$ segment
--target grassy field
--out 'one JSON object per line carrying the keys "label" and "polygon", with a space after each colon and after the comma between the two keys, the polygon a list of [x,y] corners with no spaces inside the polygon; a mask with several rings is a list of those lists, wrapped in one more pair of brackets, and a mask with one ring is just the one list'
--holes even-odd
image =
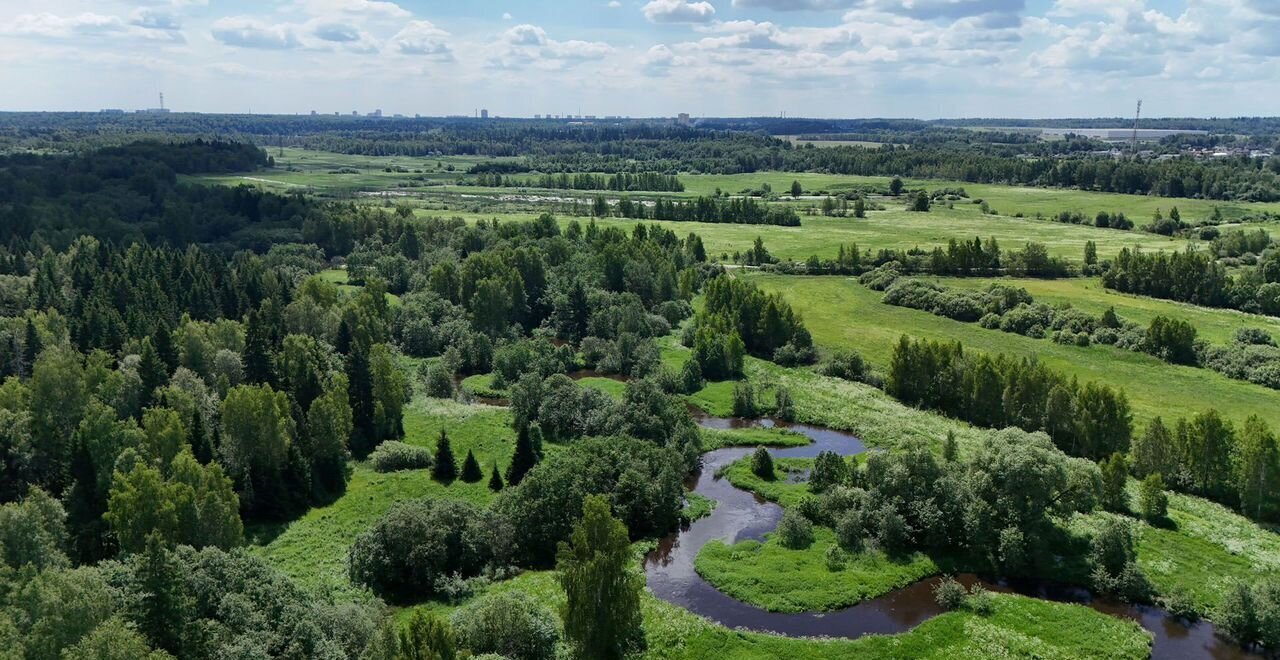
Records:
{"label": "grassy field", "polygon": [[[348,582],[346,571],[346,553],[356,536],[367,529],[397,501],[422,497],[458,499],[486,505],[493,496],[485,480],[471,485],[460,481],[447,485],[432,480],[425,469],[380,474],[363,462],[356,466],[344,495],[328,506],[313,508],[300,518],[277,529],[258,531],[260,543],[252,549],[310,590],[340,598],[358,597],[359,591]],[[503,471],[509,462],[515,443],[508,409],[485,406],[468,406],[418,395],[407,407],[404,418],[405,442],[434,449],[439,430],[446,428],[459,463],[471,449],[487,473],[495,460]]]}
{"label": "grassy field", "polygon": [[[1129,195],[1054,188],[1037,188],[908,178],[903,180],[907,188],[935,189],[945,187],[964,188],[971,200],[984,199],[998,213],[1010,216],[1020,213],[1029,217],[1038,214],[1053,216],[1062,211],[1075,211],[1084,213],[1091,218],[1101,211],[1112,213],[1123,212],[1139,226],[1149,221],[1158,208],[1165,215],[1176,205],[1185,221],[1196,221],[1209,217],[1217,206],[1225,219],[1232,219],[1260,211],[1280,212],[1280,203],[1254,203]],[[733,175],[681,175],[687,194],[712,194],[718,188],[726,193],[737,193],[745,189],[758,189],[766,182],[777,195],[787,193],[793,181],[799,181],[805,191],[838,192],[862,185],[887,186],[893,177],[870,177],[809,173],[775,172],[759,172]]]}
{"label": "grassy field", "polygon": [[1273,427],[1280,427],[1280,393],[1258,385],[1230,379],[1207,369],[1171,365],[1148,355],[1101,345],[1085,347],[1063,346],[1046,339],[1034,339],[932,315],[927,312],[880,303],[881,295],[845,278],[785,276],[753,274],[749,277],[767,291],[779,292],[801,313],[817,344],[825,349],[855,349],[881,370],[888,365],[894,345],[902,334],[937,340],[958,340],[971,350],[1037,358],[1051,368],[1084,381],[1098,381],[1125,389],[1139,425],[1157,415],[1169,418],[1189,415],[1213,407],[1239,423],[1252,414],[1258,414]]}
{"label": "grassy field", "polygon": [[973,289],[981,289],[994,282],[1025,288],[1036,301],[1056,305],[1067,303],[1094,314],[1100,314],[1112,306],[1122,318],[1146,326],[1157,315],[1179,318],[1188,321],[1196,327],[1199,337],[1217,344],[1230,343],[1236,329],[1245,327],[1261,329],[1280,339],[1280,318],[1245,313],[1228,309],[1215,309],[1160,299],[1125,294],[1105,289],[1099,278],[1075,278],[1055,280],[998,278],[924,278],[949,287]]}
{"label": "grassy field", "polygon": [[[1093,240],[1103,258],[1117,254],[1121,248],[1139,246],[1146,250],[1181,250],[1188,242],[1144,232],[1127,232],[1064,224],[1043,220],[984,215],[975,208],[958,206],[954,209],[938,208],[928,213],[916,213],[897,208],[870,212],[865,219],[812,216],[803,216],[799,227],[681,222],[657,222],[681,236],[696,232],[702,239],[710,258],[718,258],[749,249],[759,236],[772,255],[785,260],[803,260],[815,254],[823,258],[835,258],[840,245],[856,243],[861,250],[927,248],[946,245],[951,239],[972,241],[976,237],[995,237],[1003,249],[1020,249],[1028,240],[1045,244],[1051,254],[1081,262],[1086,241]],[[632,227],[637,221],[617,218],[596,220],[602,226]],[[561,217],[561,225],[573,219]],[[581,217],[579,222],[584,224],[589,220]]]}
{"label": "grassy field", "polygon": [[[194,177],[204,182],[228,185],[250,185],[277,192],[290,192],[301,190],[332,197],[350,197],[358,191],[400,190],[451,183],[474,164],[509,159],[462,156],[425,157],[352,155],[285,147],[282,157],[278,149],[266,149],[276,161],[275,168],[249,173]],[[356,170],[352,172],[337,173],[343,170]]]}

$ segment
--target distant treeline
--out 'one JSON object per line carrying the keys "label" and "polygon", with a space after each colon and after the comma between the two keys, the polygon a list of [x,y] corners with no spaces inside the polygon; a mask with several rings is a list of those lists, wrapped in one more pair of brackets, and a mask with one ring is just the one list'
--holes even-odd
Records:
{"label": "distant treeline", "polygon": [[669,192],[682,192],[686,189],[677,176],[650,172],[634,173],[625,172],[608,175],[583,173],[575,174],[544,174],[534,177],[520,178],[496,172],[489,172],[487,163],[472,168],[475,178],[461,182],[486,187],[522,187],[573,190],[594,190],[623,192],[640,191]]}
{"label": "distant treeline", "polygon": [[132,130],[198,135],[213,133],[250,138],[264,145],[284,144],[359,155],[428,157],[458,155],[525,158],[524,171],[555,172],[677,172],[731,174],[772,170],[945,179],[970,182],[1058,187],[1135,194],[1255,201],[1280,201],[1280,158],[1260,159],[1237,157],[1204,162],[1186,158],[1167,160],[1117,160],[1088,154],[1103,143],[1089,140],[1012,144],[960,141],[902,147],[799,147],[768,135],[737,130],[722,131],[660,123],[611,121],[579,125],[546,121],[443,119],[376,120],[334,117],[267,117],[224,115],[178,115],[167,118],[77,114],[67,115],[0,115],[0,147],[72,148],[77,140],[98,140],[108,133]]}
{"label": "distant treeline", "polygon": [[658,199],[651,203],[635,202],[624,196],[617,204],[610,205],[602,198],[596,198],[595,211],[597,216],[616,215],[629,218],[674,221],[746,224],[765,224],[785,226],[801,226],[800,218],[793,208],[767,204],[751,198],[717,198],[701,196],[693,200],[687,201]]}

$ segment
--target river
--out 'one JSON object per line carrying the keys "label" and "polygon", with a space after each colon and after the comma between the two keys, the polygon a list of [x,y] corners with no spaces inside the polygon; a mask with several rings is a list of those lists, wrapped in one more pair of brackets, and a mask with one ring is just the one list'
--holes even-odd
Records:
{"label": "river", "polygon": [[[716,501],[715,511],[661,540],[658,547],[643,560],[648,587],[657,597],[729,627],[799,637],[831,637],[856,638],[871,634],[899,634],[942,612],[932,595],[937,576],[844,609],[829,612],[773,613],[735,599],[719,591],[695,572],[694,561],[701,548],[712,539],[731,543],[746,540],[761,540],[778,525],[782,508],[714,476],[718,470],[751,453],[754,448],[736,447],[713,450],[703,455],[703,469],[688,480],[689,490]],[[1097,611],[1137,621],[1154,636],[1152,658],[1177,659],[1245,660],[1261,657],[1217,636],[1210,622],[1190,623],[1175,619],[1156,606],[1112,602],[1094,597],[1084,588],[1037,580],[989,581],[974,575],[962,575],[957,578],[968,586],[978,581],[992,591],[1013,592],[1048,600],[1084,604]],[[811,445],[770,450],[774,458],[812,458],[822,451],[832,451],[847,457],[867,450],[861,441],[851,434],[814,426],[776,422],[770,419],[750,420],[711,417],[694,412],[699,425],[710,428],[783,427],[809,437]]]}

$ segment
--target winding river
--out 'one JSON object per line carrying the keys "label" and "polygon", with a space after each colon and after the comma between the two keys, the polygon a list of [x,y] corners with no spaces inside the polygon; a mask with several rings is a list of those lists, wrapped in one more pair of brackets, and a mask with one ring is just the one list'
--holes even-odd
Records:
{"label": "winding river", "polygon": [[[699,551],[710,540],[723,540],[730,544],[744,540],[760,540],[775,528],[781,516],[782,508],[714,476],[718,470],[751,453],[753,448],[738,447],[713,450],[703,455],[703,471],[691,477],[688,485],[693,492],[716,501],[715,511],[663,539],[657,548],[643,560],[648,587],[657,597],[732,628],[794,636],[858,638],[865,635],[901,633],[942,612],[931,593],[939,578],[930,578],[845,609],[828,612],[781,613],[770,612],[735,599],[719,591],[697,574],[693,564]],[[1209,622],[1188,623],[1169,617],[1165,611],[1154,606],[1117,603],[1093,598],[1086,589],[1042,581],[987,581],[973,575],[958,576],[966,585],[980,582],[992,591],[1011,592],[1054,601],[1082,603],[1097,611],[1134,620],[1154,635],[1152,658],[1232,660],[1261,658],[1230,642],[1218,638]],[[821,451],[832,451],[845,456],[861,453],[867,448],[852,434],[801,424],[788,424],[767,419],[750,420],[709,417],[694,411],[698,424],[711,428],[783,427],[806,436],[813,442],[805,446],[770,450],[775,459],[814,457]]]}

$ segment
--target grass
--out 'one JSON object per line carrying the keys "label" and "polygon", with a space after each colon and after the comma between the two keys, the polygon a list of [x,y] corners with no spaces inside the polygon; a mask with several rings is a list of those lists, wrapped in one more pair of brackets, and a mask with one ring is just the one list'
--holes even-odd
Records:
{"label": "grass", "polygon": [[685,493],[685,502],[681,514],[682,521],[692,522],[710,515],[714,510],[717,504],[715,500],[706,497],[692,492]]}
{"label": "grass", "polygon": [[806,548],[795,550],[784,548],[772,534],[763,542],[746,540],[729,546],[721,541],[711,541],[698,553],[695,566],[699,574],[718,589],[737,599],[777,612],[827,611],[844,608],[906,586],[939,572],[939,567],[926,555],[917,553],[902,559],[890,558],[880,552],[870,550],[848,555],[843,567],[834,571],[829,569],[825,558],[827,550],[836,545],[834,532],[828,528],[817,527],[813,544]]}
{"label": "grass", "polygon": [[725,447],[738,446],[745,446],[794,447],[807,445],[811,442],[805,435],[780,429],[760,428],[734,429],[717,429],[701,428],[703,450],[708,451]]}
{"label": "grass", "polygon": [[[380,474],[364,463],[357,463],[344,495],[330,505],[315,508],[278,530],[278,535],[251,549],[313,592],[341,598],[360,597],[360,592],[347,581],[345,561],[348,549],[358,534],[371,527],[396,501],[422,497],[457,499],[485,505],[494,497],[484,481],[469,485],[460,481],[447,485],[432,480],[425,469]],[[514,444],[514,434],[510,428],[509,412],[505,409],[482,406],[466,406],[445,400],[431,399],[419,395],[406,407],[404,442],[433,448],[440,428],[447,428],[458,461],[472,449],[486,473],[497,460],[501,471],[509,461]]]}
{"label": "grass", "polygon": [[976,324],[960,322],[917,310],[880,303],[881,295],[845,278],[785,276],[754,274],[749,277],[767,291],[781,293],[803,317],[817,344],[825,349],[854,349],[883,370],[889,363],[894,345],[902,334],[937,340],[959,340],[970,350],[1038,358],[1045,365],[1070,377],[1106,383],[1126,391],[1137,422],[1142,423],[1158,415],[1168,418],[1187,416],[1212,407],[1238,422],[1255,413],[1274,427],[1280,426],[1280,394],[1265,387],[1228,378],[1211,370],[1168,364],[1152,356],[1102,345],[1083,347],[1057,345],[1051,341],[985,329]]}
{"label": "grass", "polygon": [[[1148,251],[1182,249],[1189,242],[1144,232],[1108,230],[1033,219],[983,215],[974,205],[959,205],[952,209],[939,207],[928,213],[909,212],[896,205],[886,210],[869,212],[866,219],[802,216],[800,227],[682,222],[657,222],[683,236],[691,232],[700,236],[710,257],[718,258],[751,248],[755,239],[760,237],[771,254],[783,260],[803,260],[812,255],[834,259],[840,246],[855,243],[863,250],[927,248],[946,245],[950,239],[971,241],[976,237],[995,237],[1003,249],[1021,248],[1028,240],[1044,244],[1050,253],[1077,262],[1082,261],[1085,242],[1093,240],[1102,259],[1117,254],[1121,248],[1139,246]],[[635,225],[635,220],[613,218],[597,220],[598,225],[628,227]],[[560,217],[562,225],[574,219]],[[588,219],[578,218],[584,225]]]}
{"label": "grass", "polygon": [[[641,603],[647,649],[640,657],[646,660],[772,660],[783,656],[791,660],[832,660],[848,658],[863,660],[955,660],[1001,660],[1013,657],[1134,660],[1150,656],[1150,637],[1135,623],[1095,612],[1082,606],[1047,602],[1013,595],[993,594],[993,611],[985,617],[965,611],[950,612],[931,619],[902,634],[864,637],[858,640],[789,638],[774,635],[732,630],[643,593]],[[558,611],[565,599],[552,571],[527,572],[514,579],[489,586],[488,592],[522,592]],[[447,616],[455,607],[433,603],[424,607]],[[404,620],[412,610],[401,610],[399,617]]]}
{"label": "grass", "polygon": [[[908,178],[903,180],[907,188],[922,188],[963,187],[971,200],[984,199],[993,209],[1010,216],[1019,212],[1029,217],[1041,213],[1049,217],[1065,210],[1082,212],[1091,218],[1101,211],[1112,213],[1123,212],[1140,226],[1150,220],[1158,208],[1165,215],[1176,205],[1185,221],[1195,221],[1210,217],[1215,206],[1219,208],[1223,217],[1229,219],[1260,211],[1280,212],[1280,203],[1256,203],[1117,194],[1058,188],[1040,188]],[[757,189],[767,182],[776,194],[788,193],[792,181],[798,180],[806,191],[824,190],[833,193],[869,184],[885,188],[893,177],[872,177],[809,173],[775,172],[758,172],[745,174],[680,176],[688,194],[712,194],[718,188],[727,193],[735,193],[748,188]]]}
{"label": "grass", "polygon": [[[336,284],[341,295],[353,295],[363,289],[362,285],[351,284],[348,271],[344,268],[332,268],[321,271],[318,275],[321,279]],[[401,304],[399,296],[387,292],[385,296],[389,304],[393,306]]]}
{"label": "grass", "polygon": [[1187,321],[1197,328],[1198,337],[1217,344],[1224,344],[1231,341],[1237,328],[1249,327],[1265,330],[1280,339],[1280,318],[1245,313],[1234,310],[1210,308],[1160,299],[1120,293],[1103,288],[1100,278],[1073,278],[1054,280],[997,278],[926,278],[948,287],[974,289],[981,289],[994,282],[1025,288],[1036,301],[1056,305],[1067,303],[1094,314],[1100,314],[1112,306],[1121,318],[1145,326],[1157,315],[1179,318]]}

